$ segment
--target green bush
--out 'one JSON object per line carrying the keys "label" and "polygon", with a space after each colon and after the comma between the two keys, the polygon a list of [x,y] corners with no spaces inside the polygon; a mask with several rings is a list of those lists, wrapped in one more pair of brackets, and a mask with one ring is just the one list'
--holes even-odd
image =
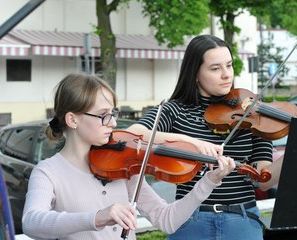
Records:
{"label": "green bush", "polygon": [[264,97],[263,98],[263,102],[267,102],[280,101],[288,101],[290,97],[288,96],[274,96],[276,97],[270,96],[266,96]]}
{"label": "green bush", "polygon": [[163,232],[159,231],[150,231],[152,232],[138,233],[137,236],[137,240],[166,240],[167,235]]}

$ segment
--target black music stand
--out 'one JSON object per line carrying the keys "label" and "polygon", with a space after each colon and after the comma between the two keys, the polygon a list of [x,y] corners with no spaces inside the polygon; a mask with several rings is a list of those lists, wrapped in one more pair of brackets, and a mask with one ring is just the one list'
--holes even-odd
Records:
{"label": "black music stand", "polygon": [[282,166],[275,202],[270,225],[265,231],[264,236],[264,240],[296,240],[297,238],[297,118],[292,118],[290,125],[289,133]]}

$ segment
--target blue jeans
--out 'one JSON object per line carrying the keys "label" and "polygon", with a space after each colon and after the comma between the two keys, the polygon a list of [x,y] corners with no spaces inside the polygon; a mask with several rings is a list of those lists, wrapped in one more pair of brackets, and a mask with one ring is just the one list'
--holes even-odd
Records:
{"label": "blue jeans", "polygon": [[223,212],[219,213],[199,211],[199,209],[196,210],[187,222],[186,222],[174,233],[168,236],[168,240],[240,240],[263,240],[263,235],[262,226],[255,220],[250,218],[246,215],[246,211],[253,212],[259,216],[259,211],[257,207],[249,208],[251,209],[245,210],[242,206],[243,213],[242,215],[238,214],[228,213]]}

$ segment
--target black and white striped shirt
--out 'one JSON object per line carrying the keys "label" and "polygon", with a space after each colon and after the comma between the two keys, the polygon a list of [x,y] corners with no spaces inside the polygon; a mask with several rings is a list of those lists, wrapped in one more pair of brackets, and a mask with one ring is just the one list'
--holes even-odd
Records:
{"label": "black and white striped shirt", "polygon": [[[184,105],[174,100],[167,102],[164,106],[161,115],[158,127],[158,131],[185,134],[189,136],[216,144],[222,144],[226,136],[213,133],[209,128],[206,123],[203,116],[206,108],[209,104],[209,98],[201,98],[199,106],[191,105]],[[224,148],[224,155],[232,157],[236,161],[242,162],[246,161],[250,164],[257,161],[272,161],[272,145],[271,141],[267,141],[253,135],[250,130],[238,130],[237,132]],[[254,188],[250,180],[244,175],[239,175],[235,169],[234,171],[223,179],[222,185],[216,188],[205,202],[203,203],[212,205],[215,204],[235,204],[247,202],[255,200],[255,195]],[[192,189],[194,185],[201,177],[199,171],[196,176],[189,182],[177,185],[176,199],[180,199]],[[155,118],[157,112],[157,108],[152,108],[143,118],[139,120],[139,123],[145,126],[149,129],[152,129]]]}

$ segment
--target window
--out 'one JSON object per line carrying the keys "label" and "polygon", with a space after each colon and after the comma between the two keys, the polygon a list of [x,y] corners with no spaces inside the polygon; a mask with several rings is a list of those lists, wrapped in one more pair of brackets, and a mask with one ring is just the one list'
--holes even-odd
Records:
{"label": "window", "polygon": [[11,132],[12,131],[6,130],[8,131],[3,131],[0,135],[0,149],[3,153],[4,152],[4,148],[5,150],[7,140]]}
{"label": "window", "polygon": [[41,132],[39,137],[37,140],[35,149],[34,154],[33,161],[34,163],[38,163],[39,161],[43,160],[52,156],[58,152],[63,148],[65,141],[64,137],[60,140],[56,141],[51,140],[47,138],[44,132],[45,131],[41,129]]}
{"label": "window", "polygon": [[32,128],[17,128],[12,130],[11,134],[8,138],[7,143],[5,149],[3,149],[3,153],[8,155],[12,157],[18,158],[18,159],[26,161],[30,161],[30,157],[32,149],[35,133],[36,135],[36,129]]}
{"label": "window", "polygon": [[31,60],[17,59],[8,59],[6,60],[7,72],[7,81],[31,81]]}
{"label": "window", "polygon": [[11,123],[11,113],[0,113],[0,127],[4,126],[10,123]]}
{"label": "window", "polygon": [[[99,57],[89,57],[89,70],[92,74],[93,72],[99,76],[101,76],[102,72],[102,65],[101,58]],[[80,70],[84,72],[87,72],[88,68],[87,70],[86,65],[87,67],[86,62],[87,62],[85,56],[82,55],[80,58],[81,60],[81,68]]]}

